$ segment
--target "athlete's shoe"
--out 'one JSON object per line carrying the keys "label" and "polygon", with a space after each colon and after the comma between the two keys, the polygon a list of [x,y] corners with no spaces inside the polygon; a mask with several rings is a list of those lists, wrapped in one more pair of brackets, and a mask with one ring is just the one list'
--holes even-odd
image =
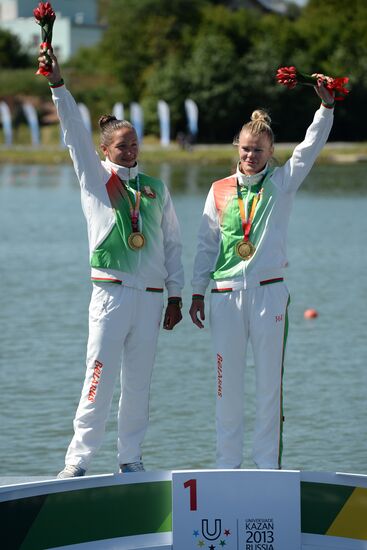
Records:
{"label": "athlete's shoe", "polygon": [[124,473],[135,472],[145,471],[143,464],[140,460],[137,462],[129,463],[120,465],[120,473]]}
{"label": "athlete's shoe", "polygon": [[63,479],[77,477],[81,477],[85,475],[86,470],[78,466],[70,465],[66,465],[64,469],[57,475],[57,479]]}

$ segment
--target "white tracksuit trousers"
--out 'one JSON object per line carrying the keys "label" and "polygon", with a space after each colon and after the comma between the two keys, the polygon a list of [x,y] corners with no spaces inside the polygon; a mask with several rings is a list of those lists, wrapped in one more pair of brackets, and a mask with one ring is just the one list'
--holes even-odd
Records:
{"label": "white tracksuit trousers", "polygon": [[267,469],[276,469],[280,467],[283,413],[282,408],[282,379],[284,354],[288,323],[287,312],[289,293],[283,281],[277,283],[224,293],[211,293],[210,320],[214,353],[216,358],[217,372],[216,424],[217,434],[217,468],[240,468],[243,454],[244,412],[244,374],[247,346],[250,339],[252,346],[256,372],[256,413],[253,450],[253,459],[258,468]]}
{"label": "white tracksuit trousers", "polygon": [[79,404],[74,421],[74,436],[67,451],[65,463],[79,466],[86,469],[94,453],[101,445],[110,408],[117,375],[121,374],[121,392],[118,414],[118,464],[134,462],[141,459],[141,447],[148,424],[150,383],[163,307],[163,293],[149,292],[113,283],[94,284],[89,310],[89,338],[88,342],[85,380]]}

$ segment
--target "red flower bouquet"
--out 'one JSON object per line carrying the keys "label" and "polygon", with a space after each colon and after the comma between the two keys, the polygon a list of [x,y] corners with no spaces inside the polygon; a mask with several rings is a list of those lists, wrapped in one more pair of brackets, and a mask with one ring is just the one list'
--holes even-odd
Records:
{"label": "red flower bouquet", "polygon": [[[41,48],[45,50],[50,49],[52,50],[52,39],[53,25],[56,18],[55,12],[54,12],[50,2],[40,2],[37,8],[34,9],[33,13],[37,24],[41,26],[42,39]],[[45,76],[49,76],[50,72],[43,68],[39,68],[36,74],[41,74]],[[47,54],[45,54],[49,65],[51,65],[51,60]]]}
{"label": "red flower bouquet", "polygon": [[322,79],[325,86],[329,91],[335,93],[335,100],[343,100],[350,91],[345,87],[349,81],[348,77],[335,78],[319,73],[315,73],[311,75],[300,72],[293,66],[290,67],[282,67],[277,70],[276,78],[279,83],[291,89],[292,89],[298,84],[316,86],[318,80]]}

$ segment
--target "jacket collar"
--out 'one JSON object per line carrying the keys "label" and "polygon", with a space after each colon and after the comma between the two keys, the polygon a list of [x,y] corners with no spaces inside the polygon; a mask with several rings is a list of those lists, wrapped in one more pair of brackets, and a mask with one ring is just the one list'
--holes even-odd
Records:
{"label": "jacket collar", "polygon": [[128,181],[132,179],[135,179],[138,174],[139,169],[138,166],[138,162],[134,167],[128,168],[111,162],[107,157],[103,163],[110,172],[114,172],[124,181]]}
{"label": "jacket collar", "polygon": [[237,166],[236,174],[235,175],[238,181],[239,185],[243,186],[247,186],[250,187],[259,183],[265,176],[268,170],[268,162],[262,171],[256,174],[252,175],[246,175],[242,172],[240,170],[240,163],[238,163]]}

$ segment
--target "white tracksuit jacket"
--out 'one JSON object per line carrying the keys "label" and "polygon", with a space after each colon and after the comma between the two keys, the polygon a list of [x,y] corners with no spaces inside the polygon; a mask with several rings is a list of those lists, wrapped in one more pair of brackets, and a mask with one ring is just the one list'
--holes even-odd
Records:
{"label": "white tracksuit jacket", "polygon": [[[234,175],[213,183],[207,197],[200,228],[192,282],[193,294],[204,295],[210,281],[212,286],[210,317],[213,345],[217,369],[217,466],[227,468],[239,468],[242,461],[243,433],[243,375],[247,345],[250,339],[253,350],[256,368],[256,413],[253,458],[259,468],[279,468],[282,448],[282,379],[285,344],[288,324],[287,311],[289,296],[283,280],[283,270],[287,263],[286,250],[287,229],[292,205],[296,191],[309,172],[316,158],[326,142],[333,123],[333,110],[321,106],[316,113],[303,142],[296,147],[291,158],[283,166],[274,168],[265,167],[262,173],[247,177],[238,170]],[[244,201],[249,210],[253,197],[262,189],[261,198],[257,207],[249,238],[256,248],[254,255],[246,262],[235,254],[235,245],[244,238],[237,198],[237,180]]]}
{"label": "white tracksuit jacket", "polygon": [[[105,263],[108,267],[104,266],[99,257],[94,253],[116,225],[116,211],[119,206],[119,197],[115,198],[113,184],[107,185],[113,170],[126,182],[131,182],[129,189],[134,193],[136,189],[134,182],[138,174],[138,166],[129,169],[112,163],[107,159],[101,162],[95,148],[90,134],[83,122],[77,105],[65,86],[52,89],[52,96],[58,112],[65,142],[69,150],[80,185],[82,206],[87,222],[92,269],[91,274],[93,279],[109,277],[122,280],[125,285],[143,289],[147,287],[159,288],[166,286],[169,296],[180,296],[183,285],[183,273],[181,261],[181,237],[176,215],[166,186],[160,181],[140,173],[142,201],[140,221],[141,229],[147,238],[147,246],[140,251],[125,250],[124,256]],[[161,220],[151,220],[147,230],[145,225],[144,199],[151,206],[160,200]],[[153,188],[157,196],[151,200],[144,192],[144,186]]]}

